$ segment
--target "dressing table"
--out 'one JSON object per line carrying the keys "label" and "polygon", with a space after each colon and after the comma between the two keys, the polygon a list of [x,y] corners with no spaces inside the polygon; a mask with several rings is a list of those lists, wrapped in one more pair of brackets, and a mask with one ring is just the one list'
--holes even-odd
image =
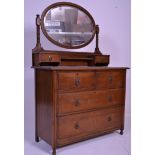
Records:
{"label": "dressing table", "polygon": [[[56,155],[56,149],[60,147],[110,133],[116,130],[120,130],[120,134],[123,135],[124,125],[125,99],[126,81],[126,70],[129,68],[123,67],[108,67],[110,60],[110,56],[102,54],[98,46],[99,40],[99,26],[95,24],[95,21],[89,12],[81,6],[67,2],[58,2],[60,3],[55,3],[47,7],[43,12],[41,16],[37,15],[36,18],[36,32],[37,40],[35,48],[32,51],[32,67],[34,68],[35,84],[35,139],[37,143],[41,139],[51,145],[53,150],[52,155]],[[87,46],[95,37],[96,41],[96,46],[94,51],[79,52],[67,51],[45,50],[42,46],[40,40],[40,29],[47,39],[57,46],[69,49],[78,49]]]}

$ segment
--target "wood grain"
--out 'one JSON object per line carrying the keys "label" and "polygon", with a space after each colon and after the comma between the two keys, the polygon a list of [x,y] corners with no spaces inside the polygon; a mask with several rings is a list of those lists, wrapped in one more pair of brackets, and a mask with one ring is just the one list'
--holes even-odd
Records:
{"label": "wood grain", "polygon": [[94,72],[90,72],[86,71],[88,72],[62,72],[58,73],[58,77],[59,89],[60,93],[62,91],[68,91],[72,92],[70,91],[81,90],[93,90],[95,87],[95,74]]}
{"label": "wood grain", "polygon": [[110,90],[98,91],[88,91],[72,93],[62,93],[58,95],[58,114],[68,114],[74,112],[83,111],[91,109],[98,109],[103,108],[109,106],[115,105],[119,105],[124,103],[124,89],[108,89]]}
{"label": "wood grain", "polygon": [[35,86],[36,94],[36,142],[40,138],[44,140],[51,145],[53,149],[53,153],[56,154],[56,148],[60,147],[81,141],[114,131],[115,130],[121,130],[120,134],[123,134],[124,126],[125,100],[126,70],[128,68],[93,67],[85,67],[79,66],[75,67],[55,67],[55,69],[46,69],[42,66],[35,70],[35,78],[36,82]]}
{"label": "wood grain", "polygon": [[86,113],[71,115],[66,116],[58,118],[58,139],[63,139],[71,137],[73,138],[75,135],[75,138],[83,135],[87,135],[87,134],[103,130],[106,130],[112,128],[121,127],[122,112],[120,112],[124,109],[120,108],[109,108],[107,109],[94,111]]}

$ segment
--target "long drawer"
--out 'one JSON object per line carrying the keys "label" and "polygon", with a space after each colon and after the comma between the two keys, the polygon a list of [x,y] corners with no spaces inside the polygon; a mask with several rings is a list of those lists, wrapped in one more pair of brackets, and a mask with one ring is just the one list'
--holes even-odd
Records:
{"label": "long drawer", "polygon": [[86,110],[93,109],[97,109],[113,105],[122,104],[124,103],[124,89],[108,89],[110,90],[102,91],[90,91],[71,93],[67,93],[59,94],[58,97],[58,114],[62,114],[71,113],[73,112]]}
{"label": "long drawer", "polygon": [[123,70],[106,70],[104,71],[86,71],[88,72],[77,71],[59,72],[58,75],[58,88],[59,92],[69,92],[78,91],[95,90],[95,89],[99,90],[103,90],[120,88],[124,88],[125,84],[125,71]]}
{"label": "long drawer", "polygon": [[89,135],[97,132],[104,131],[110,129],[117,128],[121,128],[122,123],[123,119],[123,108],[121,107],[117,107],[113,108],[108,108],[103,110],[99,110],[91,112],[77,114],[64,116],[62,117],[58,117],[58,129],[57,131],[58,139],[62,139],[77,138]]}

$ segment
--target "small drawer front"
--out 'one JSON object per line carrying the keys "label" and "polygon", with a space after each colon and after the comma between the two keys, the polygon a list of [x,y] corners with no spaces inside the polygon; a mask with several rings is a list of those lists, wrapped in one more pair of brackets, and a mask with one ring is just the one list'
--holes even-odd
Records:
{"label": "small drawer front", "polygon": [[96,72],[96,88],[99,89],[109,89],[120,88],[124,88],[125,84],[125,71],[123,70],[114,70],[112,71],[108,71]]}
{"label": "small drawer front", "polygon": [[71,91],[86,90],[93,90],[95,87],[95,73],[93,72],[59,72],[58,75],[59,83],[58,81],[59,85],[59,91],[68,91],[73,92]]}
{"label": "small drawer front", "polygon": [[103,64],[108,65],[109,63],[109,56],[105,56],[101,55],[102,56],[95,56],[95,64],[98,65]]}
{"label": "small drawer front", "polygon": [[58,118],[58,139],[63,139],[67,138],[80,137],[93,133],[103,131],[110,129],[116,128],[120,128],[123,120],[123,108],[119,107],[116,108],[115,109],[113,108],[107,109],[84,113],[71,115],[66,116]]}
{"label": "small drawer front", "polygon": [[123,104],[124,100],[124,89],[120,89],[112,90],[108,89],[110,90],[102,91],[90,91],[75,93],[71,93],[59,94],[58,97],[58,101],[59,105],[58,108],[58,113],[60,114],[71,113],[77,111],[81,111],[91,109],[95,109],[104,107],[113,105],[122,104]]}
{"label": "small drawer front", "polygon": [[49,54],[45,53],[47,54],[40,54],[40,62],[50,62],[48,63],[53,62],[60,62],[60,56],[55,54]]}

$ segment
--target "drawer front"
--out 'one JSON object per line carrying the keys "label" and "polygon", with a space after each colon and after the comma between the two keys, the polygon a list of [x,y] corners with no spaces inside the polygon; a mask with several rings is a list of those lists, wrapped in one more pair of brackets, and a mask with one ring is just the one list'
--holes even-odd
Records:
{"label": "drawer front", "polygon": [[40,62],[60,62],[60,56],[55,54],[49,54],[45,53],[47,54],[40,54],[39,58],[40,56]]}
{"label": "drawer front", "polygon": [[95,72],[59,72],[58,75],[59,83],[58,81],[59,88],[58,86],[60,92],[61,91],[68,91],[73,92],[71,91],[86,90],[93,90],[95,87]]}
{"label": "drawer front", "polygon": [[96,88],[99,89],[109,89],[120,88],[124,88],[125,84],[125,71],[121,70],[115,70],[113,71],[108,71],[96,72]]}
{"label": "drawer front", "polygon": [[109,63],[109,56],[105,56],[101,55],[102,56],[95,56],[95,64],[104,64],[108,65]]}
{"label": "drawer front", "polygon": [[103,131],[110,129],[117,128],[121,128],[122,123],[123,119],[123,108],[119,107],[115,108],[115,109],[113,108],[107,109],[84,113],[71,115],[66,116],[58,118],[58,139],[73,138],[77,138],[98,132]]}
{"label": "drawer front", "polygon": [[60,114],[71,113],[76,111],[80,111],[84,110],[101,108],[103,107],[120,104],[123,104],[124,100],[124,89],[116,89],[110,90],[111,89],[104,91],[91,91],[75,93],[71,93],[59,94],[58,97],[58,102],[59,104],[58,109],[58,113]]}

